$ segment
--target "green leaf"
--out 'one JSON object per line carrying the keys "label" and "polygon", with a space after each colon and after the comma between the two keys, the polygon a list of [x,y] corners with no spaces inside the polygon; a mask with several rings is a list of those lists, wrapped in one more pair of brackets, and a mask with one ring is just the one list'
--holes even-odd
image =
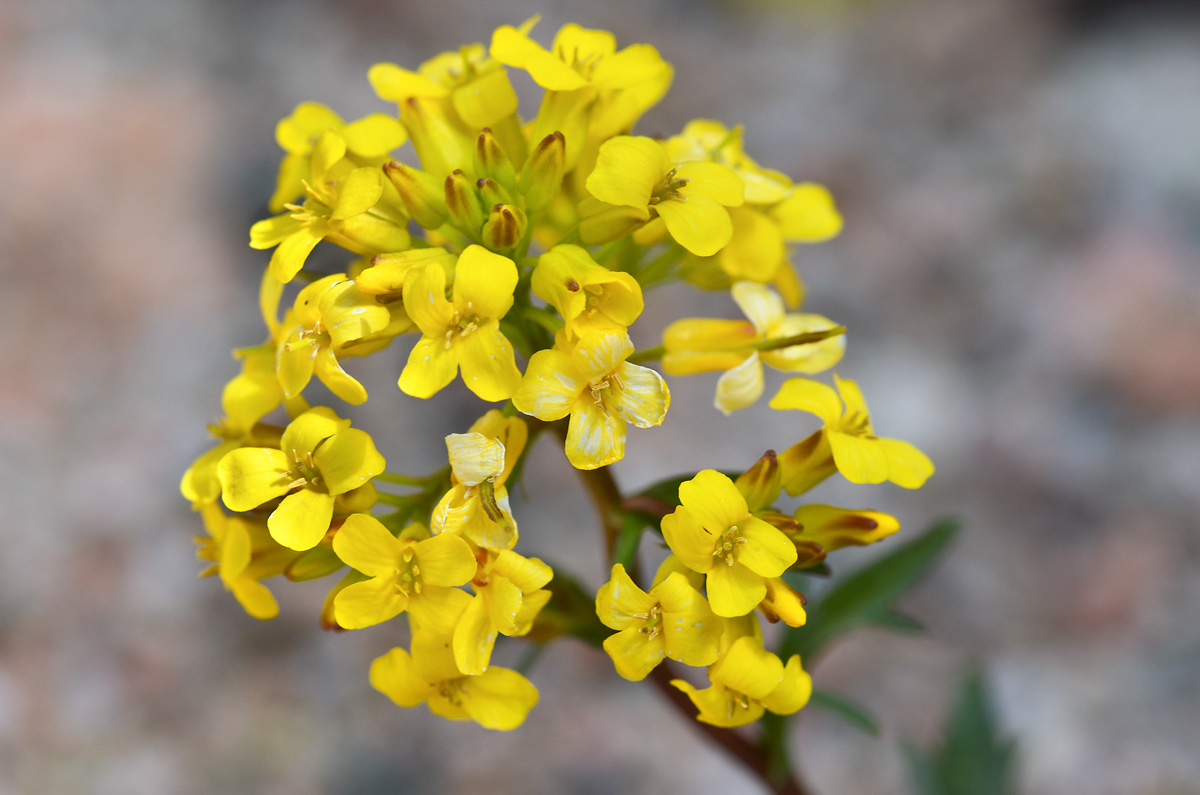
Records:
{"label": "green leaf", "polygon": [[632,565],[638,549],[642,535],[648,527],[658,527],[657,519],[644,513],[627,511],[623,514],[621,529],[614,555],[613,564],[620,563],[628,570]]}
{"label": "green leaf", "polygon": [[785,659],[797,652],[807,661],[830,642],[853,629],[868,625],[875,625],[912,631],[915,622],[900,616],[894,611],[894,603],[926,573],[958,531],[960,525],[952,519],[937,524],[923,535],[897,547],[890,553],[853,573],[833,586],[820,600],[807,606],[808,618],[806,626],[791,631],[785,638],[780,654]]}
{"label": "green leaf", "polygon": [[862,707],[837,694],[821,689],[814,689],[810,698],[810,705],[840,717],[852,725],[873,736],[879,736],[880,730],[874,718]]}
{"label": "green leaf", "polygon": [[971,670],[963,680],[940,747],[926,754],[912,747],[906,749],[916,793],[923,795],[1008,795],[1014,790],[1015,746],[1013,741],[1000,735],[981,671]]}

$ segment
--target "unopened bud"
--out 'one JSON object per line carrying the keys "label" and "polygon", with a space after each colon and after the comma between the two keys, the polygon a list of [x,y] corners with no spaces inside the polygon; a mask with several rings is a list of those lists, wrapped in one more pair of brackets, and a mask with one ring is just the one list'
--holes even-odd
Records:
{"label": "unopened bud", "polygon": [[474,239],[486,219],[475,185],[460,169],[456,169],[445,178],[444,188],[445,204],[452,222]]}
{"label": "unopened bud", "polygon": [[524,234],[527,224],[526,216],[520,209],[512,205],[502,204],[495,204],[482,231],[483,244],[494,251],[510,249],[516,246]]}
{"label": "unopened bud", "polygon": [[768,578],[766,582],[767,592],[758,609],[770,623],[775,623],[781,620],[788,625],[794,627],[801,626],[806,623],[806,612],[804,608],[807,602],[805,597],[786,583],[780,578]]}
{"label": "unopened bud", "polygon": [[512,194],[498,182],[490,178],[484,177],[477,180],[476,184],[482,206],[491,207],[497,204],[513,204]]}
{"label": "unopened bud", "polygon": [[427,229],[436,229],[445,222],[446,212],[443,190],[439,179],[428,173],[393,160],[383,166],[384,172],[399,194],[409,214],[418,224]]}
{"label": "unopened bud", "polygon": [[804,539],[817,543],[827,552],[847,546],[861,546],[873,543],[898,531],[900,527],[898,520],[887,514],[873,511],[848,509],[819,504],[808,504],[797,509],[794,517],[800,528],[798,537],[792,540]]}
{"label": "unopened bud", "polygon": [[768,450],[751,468],[739,476],[735,484],[746,500],[750,510],[753,513],[768,507],[778,499],[781,491],[781,472],[775,450]]}
{"label": "unopened bud", "polygon": [[561,132],[556,131],[542,139],[530,155],[522,169],[518,183],[518,191],[524,195],[527,209],[536,211],[545,208],[560,190],[565,170],[566,151],[565,138]]}
{"label": "unopened bud", "polygon": [[501,184],[510,193],[516,190],[517,181],[513,164],[494,133],[488,128],[484,128],[476,139],[474,168],[477,175],[482,178],[489,178]]}

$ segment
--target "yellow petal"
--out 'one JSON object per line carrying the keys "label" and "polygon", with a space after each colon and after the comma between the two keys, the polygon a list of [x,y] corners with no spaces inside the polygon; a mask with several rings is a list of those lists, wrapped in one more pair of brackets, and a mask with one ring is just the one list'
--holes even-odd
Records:
{"label": "yellow petal", "polygon": [[[846,345],[846,336],[842,334],[819,342],[796,345],[762,352],[761,357],[764,362],[777,369],[789,372],[817,373],[828,369],[841,361]],[[821,315],[794,313],[784,317],[772,332],[771,338],[779,339],[833,328],[839,324]]]}
{"label": "yellow petal", "polygon": [[834,461],[839,472],[848,480],[854,483],[868,484],[879,483],[887,479],[889,469],[887,455],[879,440],[873,437],[863,437],[840,432],[828,432],[828,438]]}
{"label": "yellow petal", "polygon": [[715,470],[707,469],[701,471],[692,479],[682,483],[679,488],[680,501],[708,532],[718,536],[747,517],[749,513],[746,501],[729,477]]}
{"label": "yellow petal", "polygon": [[452,97],[453,106],[459,115],[469,127],[476,130],[496,124],[517,110],[518,100],[505,70],[501,68],[485,74],[480,75],[470,82],[454,91]]}
{"label": "yellow petal", "polygon": [[315,139],[326,130],[336,129],[342,126],[342,119],[337,113],[322,104],[313,102],[305,102],[296,106],[291,115],[281,120],[276,127],[276,142],[287,152],[307,155],[311,153]]}
{"label": "yellow petal", "polygon": [[466,679],[463,683],[464,696],[463,706],[472,719],[485,728],[503,731],[515,729],[523,723],[529,712],[538,703],[539,695],[536,687],[518,672],[502,668],[492,668],[480,676]]}
{"label": "yellow petal", "polygon": [[706,666],[715,661],[719,655],[719,642],[725,623],[713,613],[708,603],[700,593],[689,584],[686,576],[677,572],[670,575],[651,591],[660,601],[663,610],[662,627],[665,654],[675,661],[694,666]]}
{"label": "yellow petal", "polygon": [[435,262],[411,268],[407,273],[404,284],[403,297],[406,313],[424,335],[441,340],[452,323],[455,308],[445,296],[446,273],[442,266]]}
{"label": "yellow petal", "polygon": [[482,595],[476,595],[467,607],[454,629],[452,643],[455,664],[460,672],[467,674],[478,675],[487,670],[497,635],[497,630],[489,615],[486,601]]}
{"label": "yellow petal", "polygon": [[762,365],[756,350],[741,363],[722,374],[718,381],[714,402],[714,406],[727,416],[734,411],[753,405],[761,396],[764,386]]}
{"label": "yellow petal", "polygon": [[359,405],[367,400],[368,396],[366,390],[359,381],[351,376],[342,366],[338,360],[332,348],[324,347],[319,350],[313,363],[315,373],[324,385],[339,398],[353,405]]}
{"label": "yellow petal", "polygon": [[764,336],[772,332],[784,318],[785,314],[782,300],[776,292],[767,286],[749,281],[738,281],[731,289],[731,294],[738,306],[754,326],[757,333]]}
{"label": "yellow petal", "polygon": [[681,197],[660,201],[655,207],[672,237],[682,246],[697,256],[706,257],[715,254],[731,240],[733,230],[728,211],[717,201],[703,196]]}
{"label": "yellow petal", "polygon": [[629,681],[642,681],[665,657],[663,636],[659,635],[654,637],[638,628],[629,628],[610,636],[603,641],[603,648],[610,657],[618,674]]}
{"label": "yellow petal", "polygon": [[771,214],[780,225],[784,238],[798,242],[815,243],[834,238],[842,229],[843,220],[835,205],[833,197],[826,188],[814,183],[800,183],[795,186],[790,195],[772,209]]}
{"label": "yellow petal", "polygon": [[291,422],[284,432],[280,442],[281,449],[295,457],[302,457],[307,453],[314,451],[321,442],[338,432],[349,427],[351,421],[339,418],[330,407],[317,407],[306,411]]}
{"label": "yellow petal", "polygon": [[753,516],[748,516],[739,523],[740,536],[747,541],[736,546],[734,554],[737,563],[764,577],[778,577],[797,560],[797,553],[793,542],[780,530],[763,520]]}
{"label": "yellow petal", "polygon": [[338,187],[337,202],[330,217],[334,220],[342,220],[364,213],[378,202],[383,193],[384,177],[382,170],[377,167],[363,167],[352,170]]}
{"label": "yellow petal", "polygon": [[819,416],[828,428],[836,428],[842,415],[842,403],[836,392],[826,384],[803,378],[791,378],[786,381],[770,402],[770,407],[777,410],[794,409],[808,412]]}
{"label": "yellow petal", "polygon": [[372,66],[368,71],[368,79],[376,93],[381,99],[400,102],[412,97],[437,97],[446,95],[448,90],[420,74],[389,63],[380,63]]}
{"label": "yellow petal", "polygon": [[445,439],[450,464],[455,477],[463,484],[469,486],[477,486],[485,480],[496,477],[503,470],[505,461],[505,448],[499,441],[489,438],[480,432],[466,434],[450,434]]}
{"label": "yellow petal", "polygon": [[342,128],[341,134],[349,151],[360,157],[372,159],[381,158],[402,145],[407,139],[407,134],[399,120],[385,114],[376,113],[369,115]]}
{"label": "yellow petal", "polygon": [[360,429],[348,428],[335,434],[318,447],[313,456],[314,462],[321,475],[325,486],[332,495],[342,494],[360,486],[383,471],[386,465],[385,459],[377,450],[370,436]]}
{"label": "yellow petal", "polygon": [[716,615],[727,617],[743,616],[753,611],[766,595],[766,585],[763,577],[740,564],[727,565],[719,560],[707,573],[706,587],[711,608]]}
{"label": "yellow petal", "polygon": [[623,630],[645,626],[645,619],[637,617],[641,614],[646,614],[656,605],[657,600],[638,587],[628,575],[623,565],[617,564],[612,567],[610,580],[599,588],[596,597],[596,611],[601,623],[613,630]]}
{"label": "yellow petal", "polygon": [[428,682],[417,673],[411,657],[405,649],[393,648],[389,652],[373,661],[370,670],[370,682],[373,687],[386,695],[398,705],[406,708],[417,706],[436,690],[436,684]]}
{"label": "yellow petal", "polygon": [[679,190],[689,198],[707,198],[725,206],[738,206],[744,202],[744,186],[742,181],[732,169],[718,163],[707,161],[689,161],[678,166],[675,171],[675,179],[689,181]]}
{"label": "yellow petal", "polygon": [[521,383],[522,376],[515,363],[515,354],[511,344],[501,331],[497,322],[493,320],[484,324],[472,333],[459,337],[457,342],[459,360],[464,384],[481,399],[492,402],[507,400],[515,394]]}
{"label": "yellow petal", "polygon": [[578,469],[590,470],[616,462],[624,457],[626,434],[626,421],[610,414],[601,407],[586,401],[580,401],[572,411],[564,450],[570,463]]}
{"label": "yellow petal", "polygon": [[308,489],[302,489],[287,496],[268,519],[268,527],[272,537],[280,544],[293,550],[302,551],[310,549],[318,544],[328,531],[333,512],[334,500],[333,496]]}
{"label": "yellow petal", "polygon": [[808,539],[817,542],[826,552],[852,545],[860,546],[869,544],[891,535],[900,530],[900,523],[893,517],[884,513],[863,510],[845,509],[823,504],[809,504],[798,507],[793,518],[800,527],[798,538]]}
{"label": "yellow petal", "polygon": [[239,603],[248,614],[255,618],[262,620],[268,620],[277,616],[279,611],[278,604],[268,588],[251,578],[247,577],[241,577],[229,584],[230,589]]}
{"label": "yellow petal", "polygon": [[902,487],[913,489],[921,487],[934,471],[934,466],[928,457],[911,443],[895,439],[882,438],[878,440],[887,460],[888,480]]}
{"label": "yellow petal", "polygon": [[217,473],[221,486],[221,496],[226,506],[233,511],[248,511],[286,493],[293,478],[288,473],[291,466],[291,460],[282,451],[265,448],[240,448],[228,452],[217,465]]}
{"label": "yellow petal", "polygon": [[324,238],[328,231],[327,225],[322,222],[313,222],[305,224],[282,241],[274,251],[269,263],[269,271],[272,277],[283,283],[290,282],[303,267],[307,258],[316,244]]}
{"label": "yellow petal", "polygon": [[496,557],[492,571],[509,580],[517,586],[523,594],[542,588],[550,582],[553,576],[553,571],[551,567],[537,558],[527,558],[510,550],[502,550]]}
{"label": "yellow petal", "polygon": [[371,577],[380,577],[393,574],[404,546],[378,520],[368,514],[358,513],[349,516],[334,535],[332,544],[334,552],[347,565]]}
{"label": "yellow petal", "polygon": [[535,353],[530,359],[524,376],[512,400],[515,407],[523,413],[545,421],[555,421],[568,415],[574,402],[586,387],[586,382],[579,374],[570,356],[562,351],[547,349]]}
{"label": "yellow petal", "polygon": [[429,398],[453,381],[458,371],[458,352],[456,348],[447,348],[442,338],[423,337],[413,348],[398,381],[399,389],[409,395],[421,398]]}
{"label": "yellow petal", "polygon": [[415,550],[419,563],[421,579],[430,585],[451,587],[463,585],[475,575],[477,566],[475,556],[466,541],[454,535],[442,534],[425,540],[418,543]]}
{"label": "yellow petal", "polygon": [[789,715],[798,711],[808,703],[812,692],[812,677],[802,669],[799,655],[792,655],[785,668],[782,679],[773,691],[762,699],[763,705],[771,712],[782,715]]}
{"label": "yellow petal", "polygon": [[637,208],[646,208],[652,192],[670,168],[665,149],[661,144],[647,137],[617,136],[604,142],[600,147],[595,168],[586,181],[587,190],[596,199],[607,204]]}
{"label": "yellow petal", "polygon": [[400,614],[409,605],[409,596],[398,591],[393,577],[380,576],[363,582],[353,583],[341,590],[334,598],[335,617],[338,625],[346,629],[359,629],[385,622]]}
{"label": "yellow petal", "polygon": [[682,506],[661,520],[661,529],[665,540],[676,559],[691,570],[702,573],[707,572],[713,567],[715,559],[712,554],[714,547],[714,537],[704,529],[692,513]]}
{"label": "yellow petal", "polygon": [[458,259],[453,290],[455,308],[465,315],[469,313],[485,319],[500,320],[512,306],[514,292],[519,278],[515,263],[509,258],[492,252],[476,244],[468,247]]}
{"label": "yellow petal", "polygon": [[709,672],[711,679],[754,699],[763,699],[778,687],[784,676],[784,666],[777,656],[763,648],[762,643],[751,637],[742,637],[733,643],[724,656],[713,665]]}
{"label": "yellow petal", "polygon": [[662,424],[670,404],[670,394],[666,382],[658,373],[649,368],[622,362],[616,370],[618,381],[610,389],[614,396],[611,408],[617,416],[640,428],[654,427]]}

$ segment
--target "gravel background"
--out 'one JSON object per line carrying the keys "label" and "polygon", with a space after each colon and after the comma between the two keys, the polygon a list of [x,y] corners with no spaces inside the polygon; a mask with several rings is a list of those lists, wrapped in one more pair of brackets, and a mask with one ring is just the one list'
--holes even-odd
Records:
{"label": "gravel background", "polygon": [[[264,625],[245,616],[214,580],[199,581],[190,536],[201,527],[177,493],[178,475],[203,448],[223,383],[236,372],[227,349],[261,339],[252,290],[267,256],[245,247],[246,228],[264,214],[277,160],[272,126],[300,100],[321,100],[349,118],[379,109],[364,72],[381,59],[409,65],[543,10],[542,41],[568,20],[614,30],[622,44],[650,40],[677,69],[674,90],[638,129],[668,135],[696,116],[746,124],[747,149],[763,164],[831,186],[848,221],[839,240],[797,252],[813,309],[848,324],[851,343],[840,372],[862,382],[881,432],[917,442],[938,463],[938,474],[921,492],[827,484],[817,496],[896,512],[910,532],[951,513],[967,523],[951,554],[905,605],[930,628],[920,638],[865,632],[840,645],[814,670],[818,683],[868,703],[886,729],[871,739],[816,711],[805,711],[795,740],[806,777],[820,794],[902,792],[901,743],[935,739],[960,670],[975,660],[988,672],[1004,728],[1018,739],[1022,792],[1200,794],[1200,550],[1200,144],[1200,21],[1184,3],[913,0],[790,2],[490,2],[482,12],[465,3],[178,0],[0,2],[0,507],[0,793],[171,795],[175,793],[688,793],[752,791],[752,783],[644,689],[618,680],[606,659],[571,641],[552,646],[534,672],[543,700],[521,731],[499,735],[396,708],[368,687],[366,665],[395,642],[391,626],[333,636],[314,624],[325,583],[275,587],[283,615]],[[634,435],[617,475],[628,486],[701,464],[736,469],[798,431],[760,406],[724,421],[708,407],[715,376],[676,380],[667,427]],[[393,382],[404,352],[400,346],[359,367],[373,399],[354,417],[380,435],[389,462],[417,470],[442,453],[441,435],[465,428],[480,406],[464,394],[436,405],[402,401]],[[537,453],[519,509],[525,552],[563,561],[591,586],[603,578],[591,512],[549,448]],[[673,289],[652,297],[641,341],[683,312],[734,313],[727,299]]]}

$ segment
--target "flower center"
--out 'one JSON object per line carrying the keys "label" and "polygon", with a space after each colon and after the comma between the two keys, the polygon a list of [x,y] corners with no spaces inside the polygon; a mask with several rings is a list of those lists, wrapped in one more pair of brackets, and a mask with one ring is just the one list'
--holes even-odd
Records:
{"label": "flower center", "polygon": [[288,486],[289,490],[298,487],[315,487],[320,486],[321,474],[314,461],[312,451],[307,451],[302,455],[296,449],[291,450],[292,466],[284,475],[293,478]]}
{"label": "flower center", "polygon": [[619,372],[615,370],[604,375],[601,379],[589,382],[589,387],[594,404],[606,412],[610,413],[609,405],[617,399],[617,391],[624,388]]}
{"label": "flower center", "polygon": [[648,634],[650,639],[657,637],[662,632],[662,615],[660,606],[656,604],[648,612],[636,614],[632,617],[643,620],[646,623],[638,631],[642,633]]}
{"label": "flower center", "polygon": [[444,344],[447,351],[451,348],[455,338],[464,338],[475,332],[487,319],[473,312],[471,302],[468,302],[465,309],[461,312],[456,310],[451,321],[446,330]]}
{"label": "flower center", "polygon": [[688,197],[678,192],[689,184],[690,178],[676,178],[677,167],[671,169],[652,191],[648,204],[652,206],[664,200],[677,200],[684,201]]}
{"label": "flower center", "polygon": [[409,596],[420,594],[423,586],[420,574],[419,563],[413,550],[409,548],[402,552],[395,571],[396,592]]}
{"label": "flower center", "polygon": [[746,537],[742,536],[739,528],[736,524],[729,527],[720,537],[712,552],[712,556],[724,561],[727,566],[732,566],[735,561],[736,546],[747,543]]}

